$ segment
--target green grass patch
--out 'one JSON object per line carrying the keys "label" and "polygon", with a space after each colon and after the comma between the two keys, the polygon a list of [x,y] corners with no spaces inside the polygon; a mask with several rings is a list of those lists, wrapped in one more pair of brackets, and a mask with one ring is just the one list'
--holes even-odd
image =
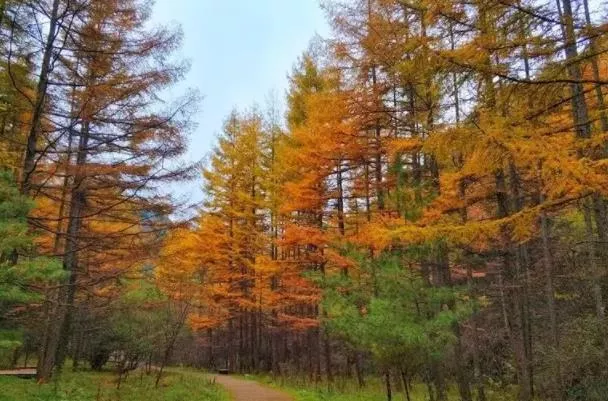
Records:
{"label": "green grass patch", "polygon": [[[384,390],[380,381],[375,379],[368,379],[366,386],[360,389],[354,381],[339,380],[330,385],[326,383],[315,383],[305,379],[299,378],[273,378],[269,376],[254,376],[246,375],[245,378],[250,379],[254,379],[259,382],[274,388],[280,389],[292,395],[296,401],[386,401],[386,396]],[[425,400],[427,399],[422,391],[424,389],[416,387],[411,391],[412,401]],[[400,400],[404,398],[394,390],[394,399]]]}
{"label": "green grass patch", "polygon": [[[361,389],[353,380],[339,380],[330,385],[326,383],[314,383],[301,378],[273,378],[269,376],[259,376],[245,375],[246,379],[254,380],[274,388],[282,390],[292,395],[296,401],[386,401],[385,387],[379,378],[368,378],[365,387]],[[486,389],[487,400],[492,401],[512,401],[516,400],[514,388],[504,389],[491,388],[489,385]],[[410,400],[415,401],[428,401],[428,393],[424,384],[415,382],[410,389]],[[405,400],[405,394],[400,387],[393,387],[393,400]],[[448,392],[448,400],[459,401],[460,397],[455,386],[451,386]]]}
{"label": "green grass patch", "polygon": [[164,377],[158,388],[154,387],[155,375],[146,375],[136,371],[131,373],[127,379],[121,383],[120,389],[117,389],[117,377],[115,373],[107,372],[65,372],[57,379],[48,384],[38,385],[32,380],[9,377],[0,377],[0,401],[187,401],[191,400],[202,401],[226,401],[230,400],[226,391],[218,385],[212,383],[204,373],[183,369],[170,369]]}

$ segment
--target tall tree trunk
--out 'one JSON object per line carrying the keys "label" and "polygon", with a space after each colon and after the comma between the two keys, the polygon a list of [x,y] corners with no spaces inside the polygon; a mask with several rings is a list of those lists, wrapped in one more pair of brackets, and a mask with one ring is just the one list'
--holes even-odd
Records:
{"label": "tall tree trunk", "polygon": [[48,88],[49,76],[52,70],[52,59],[54,51],[54,46],[58,31],[59,15],[59,7],[61,0],[53,0],[51,11],[49,17],[49,27],[44,49],[39,77],[36,90],[34,104],[27,138],[27,142],[23,162],[21,181],[21,192],[26,195],[30,193],[31,189],[31,181],[35,166],[35,159],[37,151],[37,144],[39,137],[43,112]]}
{"label": "tall tree trunk", "polygon": [[591,202],[587,201],[583,203],[583,211],[586,233],[586,251],[589,261],[589,265],[592,272],[592,288],[596,312],[596,317],[602,322],[605,318],[605,305],[603,299],[603,292],[601,284],[604,273],[599,268],[597,258],[598,258],[597,245],[595,240],[595,236],[593,232],[593,226],[591,214]]}
{"label": "tall tree trunk", "polygon": [[[597,50],[597,42],[592,32],[589,41],[589,51],[592,55],[590,59],[593,74],[593,78],[596,82],[594,86],[596,98],[599,110],[601,131],[604,132],[608,132],[608,117],[606,113],[605,101],[602,86],[599,82],[601,79]],[[593,29],[588,0],[583,0],[585,19],[588,30]]]}
{"label": "tall tree trunk", "polygon": [[410,393],[410,389],[408,377],[405,370],[401,368],[400,373],[406,397],[406,401],[411,401]]}
{"label": "tall tree trunk", "polygon": [[460,325],[457,321],[454,325],[454,330],[456,337],[456,342],[454,346],[454,356],[456,359],[457,368],[456,379],[460,395],[461,401],[473,401],[470,385],[470,381],[469,372],[467,368],[463,350],[462,337],[460,327]]}
{"label": "tall tree trunk", "polygon": [[[503,298],[503,312],[505,323],[513,350],[517,362],[518,380],[520,388],[519,395],[520,401],[530,401],[532,398],[532,384],[529,357],[527,353],[527,349],[525,332],[524,313],[525,308],[522,303],[520,284],[518,278],[521,264],[520,253],[516,250],[507,234],[505,234],[503,240],[505,249],[502,258],[502,271],[504,275],[503,279],[506,278],[513,282],[514,289],[510,292],[510,298],[507,304]],[[504,173],[501,169],[495,173],[496,186],[497,214],[497,218],[506,218],[509,214],[509,202]],[[513,256],[515,256],[515,263],[517,268],[514,272],[513,265]],[[504,283],[500,283],[501,287],[504,288]]]}
{"label": "tall tree trunk", "polygon": [[80,231],[82,226],[82,216],[86,203],[86,175],[83,170],[87,162],[90,122],[84,121],[81,129],[75,167],[76,171],[71,196],[67,231],[63,267],[68,276],[67,286],[62,289],[60,300],[63,304],[60,309],[61,313],[59,320],[60,330],[56,353],[56,367],[61,368],[66,358],[72,323],[74,302],[77,289],[77,281],[79,266],[79,249],[82,245],[79,240]]}
{"label": "tall tree trunk", "polygon": [[345,234],[345,227],[344,204],[343,177],[342,172],[342,160],[340,159],[337,164],[336,176],[337,194],[337,199],[336,206],[338,218],[338,226],[339,232],[343,237]]}
{"label": "tall tree trunk", "polygon": [[[374,128],[374,140],[375,152],[374,156],[375,160],[375,181],[376,191],[378,210],[380,211],[384,210],[384,197],[382,163],[382,149],[381,126],[380,119],[376,117]],[[372,59],[371,64],[372,85],[373,97],[377,96],[377,67],[375,61]],[[371,25],[372,5],[372,0],[367,1],[368,24]],[[369,26],[369,30],[371,31],[371,26]]]}
{"label": "tall tree trunk", "polygon": [[[472,351],[473,373],[473,383],[477,393],[477,401],[486,401],[485,388],[479,352],[479,346],[480,342],[477,323],[477,317],[479,312],[479,308],[477,302],[477,289],[474,281],[473,268],[470,263],[467,263],[467,288],[471,299],[470,303],[471,309],[470,325],[472,334]],[[468,215],[466,193],[466,182],[462,181],[459,184],[459,197],[463,204],[460,213],[463,225],[468,222]]]}
{"label": "tall tree trunk", "polygon": [[[516,274],[515,278],[516,288],[520,302],[521,330],[520,335],[522,340],[528,374],[529,386],[531,393],[531,398],[534,398],[534,373],[533,368],[532,329],[530,308],[529,291],[530,274],[529,267],[528,244],[524,243],[515,245],[515,258]],[[515,165],[510,161],[509,168],[511,195],[514,213],[521,211],[524,205],[519,174]]]}
{"label": "tall tree trunk", "polygon": [[[50,378],[54,364],[54,356],[57,346],[56,342],[58,334],[55,332],[58,328],[57,324],[59,305],[59,293],[57,288],[49,289],[45,289],[44,322],[43,335],[38,356],[37,370],[38,374],[38,380],[43,382]],[[72,156],[71,150],[72,146],[73,133],[70,129],[68,140],[64,176],[57,220],[57,225],[53,247],[53,255],[63,254],[65,245],[64,232],[64,227],[65,209],[68,204],[67,200],[71,184],[69,174]]]}
{"label": "tall tree trunk", "polygon": [[570,85],[573,121],[577,137],[582,138],[591,138],[591,128],[582,80],[582,72],[578,55],[576,35],[574,28],[574,16],[572,8],[571,0],[561,0],[563,5],[563,17],[562,15],[565,49],[564,47],[569,78],[573,81]]}
{"label": "tall tree trunk", "polygon": [[365,381],[363,373],[362,362],[362,356],[360,351],[355,351],[355,371],[359,388],[361,388],[365,387]]}
{"label": "tall tree trunk", "polygon": [[387,399],[387,401],[392,401],[392,391],[391,378],[390,369],[386,368],[384,375],[385,387]]}
{"label": "tall tree trunk", "polygon": [[333,370],[331,350],[331,345],[329,336],[325,329],[323,331],[323,341],[325,361],[326,373],[327,379],[329,383],[332,383],[334,379],[333,374]]}
{"label": "tall tree trunk", "polygon": [[[557,315],[555,301],[555,292],[553,280],[553,257],[551,252],[549,218],[544,210],[541,214],[541,232],[543,252],[543,264],[545,276],[545,287],[547,307],[549,315],[549,320],[551,336],[551,342],[554,352],[558,352],[559,346],[559,339],[557,323]],[[555,368],[556,372],[554,380],[554,391],[558,400],[562,400],[562,377],[560,365],[556,364]]]}
{"label": "tall tree trunk", "polygon": [[165,334],[165,346],[163,352],[161,361],[155,381],[155,388],[158,388],[164,369],[168,363],[174,348],[177,339],[186,321],[190,309],[188,304],[182,304],[176,303],[176,305],[179,309],[176,317],[176,321],[167,328],[167,332]]}

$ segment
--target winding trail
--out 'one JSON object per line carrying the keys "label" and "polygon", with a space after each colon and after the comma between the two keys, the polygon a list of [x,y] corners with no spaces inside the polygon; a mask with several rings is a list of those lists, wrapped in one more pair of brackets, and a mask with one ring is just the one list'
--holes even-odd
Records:
{"label": "winding trail", "polygon": [[282,392],[265,387],[253,381],[240,379],[225,375],[215,375],[215,381],[226,388],[232,396],[234,401],[293,401],[293,398]]}

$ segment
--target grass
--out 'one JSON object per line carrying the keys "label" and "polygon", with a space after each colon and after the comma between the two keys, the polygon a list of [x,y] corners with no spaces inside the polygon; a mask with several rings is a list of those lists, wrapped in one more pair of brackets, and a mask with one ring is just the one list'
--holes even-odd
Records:
{"label": "grass", "polygon": [[[353,381],[340,381],[331,386],[321,383],[317,384],[306,381],[299,381],[291,379],[280,379],[276,382],[270,377],[258,377],[257,380],[273,387],[282,389],[294,397],[295,401],[386,401],[386,396],[381,383],[377,380],[370,380],[364,388],[359,388]],[[424,389],[420,386],[415,386],[410,393],[412,401],[419,401],[426,400]],[[399,400],[404,400],[405,396],[394,391],[392,399]]]}
{"label": "grass", "polygon": [[[296,401],[386,401],[386,396],[382,382],[378,379],[368,379],[366,386],[362,389],[353,381],[339,381],[330,387],[326,384],[316,384],[306,380],[289,379],[281,378],[274,379],[269,376],[245,376],[249,379],[254,379],[259,382],[284,391],[292,395]],[[486,388],[489,401],[510,401],[515,400],[513,389],[507,390],[501,390]],[[413,384],[410,390],[410,400],[415,401],[428,401],[428,394],[423,383]],[[405,393],[399,389],[393,388],[393,400],[405,400]],[[457,389],[453,387],[448,392],[448,400],[460,400]]]}
{"label": "grass", "polygon": [[64,372],[59,379],[43,385],[38,385],[32,380],[9,377],[0,377],[0,401],[187,401],[191,400],[202,401],[228,401],[230,398],[224,389],[210,381],[203,373],[184,369],[170,369],[167,373],[158,389],[154,387],[154,377],[134,372],[121,385],[120,389],[116,389],[116,374],[109,372]]}

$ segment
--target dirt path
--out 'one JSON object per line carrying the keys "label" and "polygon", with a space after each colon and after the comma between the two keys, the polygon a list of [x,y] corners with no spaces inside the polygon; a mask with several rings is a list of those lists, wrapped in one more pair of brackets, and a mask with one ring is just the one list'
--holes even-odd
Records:
{"label": "dirt path", "polygon": [[253,381],[244,380],[225,375],[215,375],[215,381],[225,387],[233,397],[233,401],[293,401],[293,398],[282,392],[267,388]]}

